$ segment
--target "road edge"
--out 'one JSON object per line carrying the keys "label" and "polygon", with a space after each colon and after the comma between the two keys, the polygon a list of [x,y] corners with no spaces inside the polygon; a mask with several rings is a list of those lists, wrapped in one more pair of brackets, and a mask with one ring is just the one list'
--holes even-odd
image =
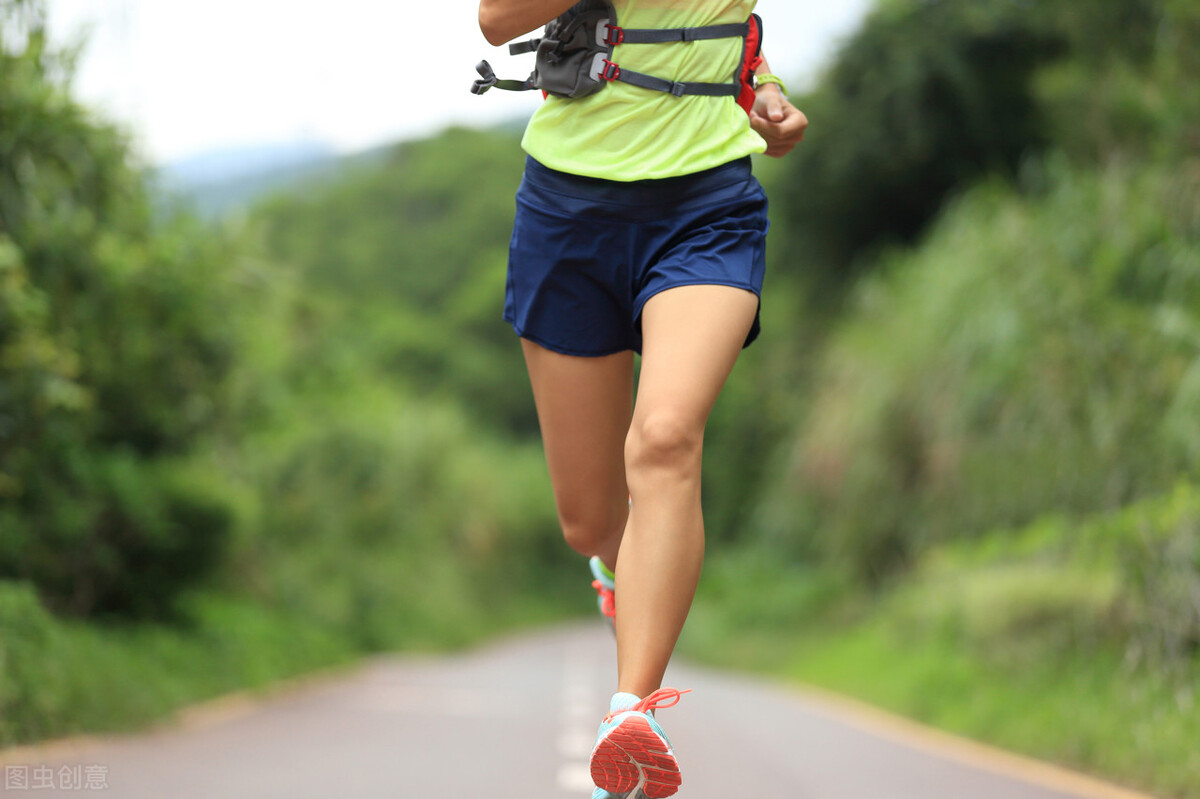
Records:
{"label": "road edge", "polygon": [[851,697],[805,683],[782,682],[778,683],[826,716],[878,737],[975,768],[1033,784],[1082,799],[1162,799],[1149,794],[1121,786],[1107,780],[929,726]]}
{"label": "road edge", "polygon": [[325,667],[254,688],[244,688],[182,706],[163,719],[132,730],[86,733],[0,748],[0,767],[78,758],[103,745],[111,744],[112,740],[208,728],[246,716],[268,703],[301,696],[321,690],[368,668],[376,660],[373,654],[354,661]]}

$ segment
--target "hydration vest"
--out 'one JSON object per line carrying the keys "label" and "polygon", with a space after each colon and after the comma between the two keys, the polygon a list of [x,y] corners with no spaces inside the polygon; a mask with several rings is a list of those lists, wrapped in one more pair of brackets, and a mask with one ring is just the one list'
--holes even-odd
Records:
{"label": "hydration vest", "polygon": [[[649,90],[663,92],[679,97],[691,95],[715,97],[732,96],[748,114],[755,100],[753,73],[761,63],[762,22],[755,13],[746,22],[686,28],[652,29],[628,29],[619,27],[615,10],[610,0],[583,0],[546,25],[542,37],[509,45],[510,54],[536,53],[535,68],[524,81],[498,79],[487,60],[482,61],[475,67],[481,77],[472,85],[471,92],[480,96],[492,88],[513,91],[539,90],[562,98],[581,98],[597,93],[614,80]],[[614,48],[620,44],[677,44],[738,37],[744,41],[743,58],[731,81],[724,83],[680,82],[625,69],[612,60]]]}

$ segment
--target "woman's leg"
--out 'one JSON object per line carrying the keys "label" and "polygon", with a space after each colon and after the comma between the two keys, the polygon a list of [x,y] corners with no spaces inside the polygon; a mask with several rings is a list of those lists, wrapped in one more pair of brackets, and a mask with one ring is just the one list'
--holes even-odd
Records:
{"label": "woman's leg", "polygon": [[633,352],[625,352],[603,357],[577,357],[560,354],[523,339],[522,345],[531,382],[560,523],[567,543],[584,556],[598,555],[610,569],[614,567],[628,511],[628,492],[625,479],[624,444],[632,413],[633,393]]}
{"label": "woman's leg", "polygon": [[656,294],[645,304],[642,315],[643,357],[633,418],[625,445],[625,473],[633,502],[619,552],[616,579],[619,612],[616,620],[619,690],[643,697],[658,689],[689,610],[699,577],[704,548],[704,532],[700,499],[701,456],[704,430],[710,411],[743,346],[758,307],[758,297],[751,292],[723,285],[682,286]]}

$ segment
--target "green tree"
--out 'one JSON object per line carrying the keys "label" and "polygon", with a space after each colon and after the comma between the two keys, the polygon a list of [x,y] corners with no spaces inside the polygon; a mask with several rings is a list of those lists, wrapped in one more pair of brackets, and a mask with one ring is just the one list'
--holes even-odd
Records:
{"label": "green tree", "polygon": [[47,48],[42,4],[33,0],[0,1],[0,447],[0,576],[34,581],[52,607],[75,613],[154,613],[166,610],[177,591],[209,573],[219,561],[233,518],[217,481],[196,481],[191,456],[220,413],[223,380],[233,357],[231,332],[221,313],[230,287],[228,253],[183,219],[156,222],[145,184],[121,133],[96,121],[68,95],[72,57]]}
{"label": "green tree", "polygon": [[947,196],[988,172],[1014,175],[1023,157],[1046,144],[1045,128],[1030,86],[1036,69],[1064,50],[1064,39],[1024,2],[963,0],[904,0],[880,5],[841,49],[817,90],[801,102],[813,123],[804,145],[796,151],[776,189],[781,218],[804,258],[789,265],[825,285],[837,286],[883,244],[912,243],[938,211]]}
{"label": "green tree", "polygon": [[367,359],[368,368],[419,396],[461,403],[478,419],[516,437],[536,434],[537,425],[519,348],[510,328],[501,321],[508,244],[514,211],[513,197],[524,164],[516,135],[451,129],[430,139],[395,145],[365,168],[350,168],[341,179],[299,195],[280,196],[266,203],[253,214],[252,224],[269,259],[296,273],[306,286],[324,299],[328,325],[324,344]]}

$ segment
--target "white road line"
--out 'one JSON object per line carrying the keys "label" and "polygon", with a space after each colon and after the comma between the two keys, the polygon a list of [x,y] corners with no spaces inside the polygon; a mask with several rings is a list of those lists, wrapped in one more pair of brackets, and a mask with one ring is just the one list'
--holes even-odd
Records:
{"label": "white road line", "polygon": [[588,761],[595,737],[594,729],[600,709],[595,686],[596,667],[586,648],[576,645],[569,648],[564,662],[562,692],[563,705],[562,728],[558,739],[559,753],[565,759],[558,772],[557,781],[559,789],[574,794],[590,794],[594,787]]}
{"label": "white road line", "polygon": [[594,744],[595,733],[581,728],[568,728],[562,732],[558,740],[559,751],[562,756],[573,759],[587,759]]}

